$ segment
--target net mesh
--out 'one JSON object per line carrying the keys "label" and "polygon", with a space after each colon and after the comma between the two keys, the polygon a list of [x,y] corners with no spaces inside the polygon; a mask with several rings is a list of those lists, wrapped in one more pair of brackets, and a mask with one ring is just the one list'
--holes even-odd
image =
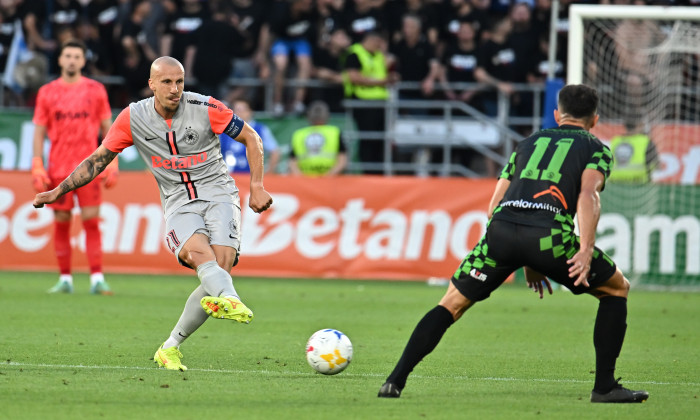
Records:
{"label": "net mesh", "polygon": [[659,161],[649,183],[609,183],[601,197],[603,208],[598,244],[613,257],[625,274],[635,283],[651,286],[700,287],[700,124],[699,60],[700,54],[700,22],[678,20],[650,20],[589,18],[584,20],[584,38],[583,83],[596,87],[600,95],[599,124],[593,131],[601,140],[609,140],[617,135],[636,133],[648,134],[656,146]]}

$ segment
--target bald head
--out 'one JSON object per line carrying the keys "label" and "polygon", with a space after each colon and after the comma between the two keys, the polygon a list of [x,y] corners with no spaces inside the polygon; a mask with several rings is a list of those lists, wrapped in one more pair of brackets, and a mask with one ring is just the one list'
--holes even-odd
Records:
{"label": "bald head", "polygon": [[150,69],[150,78],[154,78],[154,75],[161,72],[166,69],[171,69],[175,68],[179,69],[184,74],[184,68],[182,64],[176,59],[172,57],[168,56],[164,56],[156,59],[153,62]]}
{"label": "bald head", "polygon": [[165,56],[157,59],[153,62],[150,69],[149,88],[153,91],[155,99],[155,110],[162,116],[167,119],[171,118],[177,110],[184,90],[184,85],[185,73],[182,64],[174,58]]}

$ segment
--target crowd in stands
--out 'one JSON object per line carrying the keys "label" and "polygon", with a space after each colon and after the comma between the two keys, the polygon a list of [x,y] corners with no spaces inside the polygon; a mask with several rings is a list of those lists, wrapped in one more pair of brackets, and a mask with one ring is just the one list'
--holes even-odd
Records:
{"label": "crowd in stands", "polygon": [[[193,82],[187,88],[233,103],[237,98],[247,99],[256,110],[262,107],[260,90],[228,83],[237,78],[259,78],[274,82],[274,112],[278,115],[290,112],[301,113],[310,101],[321,99],[328,103],[332,112],[341,111],[343,57],[347,48],[369,31],[382,33],[396,80],[420,82],[420,90],[405,93],[408,98],[444,98],[472,102],[479,97],[478,107],[488,114],[495,114],[495,93],[449,88],[451,82],[479,82],[511,95],[514,110],[529,103],[514,92],[513,83],[543,82],[546,71],[551,0],[0,0],[0,70],[4,69],[16,28],[15,21],[20,20],[28,48],[44,57],[49,74],[57,74],[56,55],[58,45],[70,38],[80,38],[89,48],[87,76],[121,76],[123,82],[109,87],[112,106],[118,107],[151,94],[147,87],[150,63],[158,56],[169,55],[181,61]],[[556,26],[559,32],[557,76],[565,76],[565,55],[568,8],[575,1],[561,0],[560,14]],[[289,79],[314,79],[335,83],[334,89],[286,88]],[[612,0],[616,4],[644,4],[633,0]],[[25,86],[29,91],[41,84],[40,80]],[[690,0],[675,3],[696,3]]]}

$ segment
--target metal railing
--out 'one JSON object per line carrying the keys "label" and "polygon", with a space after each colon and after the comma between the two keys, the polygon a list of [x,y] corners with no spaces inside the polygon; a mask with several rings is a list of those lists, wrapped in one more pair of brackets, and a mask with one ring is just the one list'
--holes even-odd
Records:
{"label": "metal railing", "polygon": [[[399,99],[407,92],[421,91],[421,82],[400,82],[389,86],[389,99],[385,101],[344,100],[346,124],[344,135],[346,142],[352,143],[358,138],[384,141],[384,161],[380,163],[349,162],[350,171],[362,171],[366,170],[381,171],[388,175],[400,172],[410,172],[421,174],[433,172],[445,177],[453,174],[471,177],[484,176],[467,167],[450,162],[455,148],[468,148],[500,165],[505,164],[513,149],[514,144],[523,137],[509,127],[515,126],[530,126],[532,131],[539,129],[542,121],[541,112],[541,94],[545,88],[540,84],[513,84],[516,93],[531,93],[533,114],[524,116],[510,116],[510,97],[489,87],[474,83],[435,84],[435,91],[450,90],[477,90],[481,92],[497,92],[497,116],[489,116],[461,101],[429,99]],[[434,114],[431,118],[441,120],[445,125],[448,134],[432,136],[413,136],[396,133],[396,124],[404,110],[422,110]],[[491,147],[476,143],[455,132],[454,125],[464,120],[480,122],[497,130],[500,136],[498,147]],[[357,131],[351,121],[353,108],[376,108],[385,113],[386,130],[378,132]],[[241,87],[262,88],[264,112],[272,116],[274,88],[272,80],[255,78],[231,78],[227,81],[231,88]],[[393,145],[407,140],[416,149],[419,162],[396,162],[393,158]],[[285,88],[338,89],[340,85],[314,79],[302,80],[289,78],[285,83]],[[427,163],[422,153],[431,148],[441,148],[443,155],[442,163]],[[107,86],[122,86],[126,83],[122,76],[98,76],[94,78]],[[2,77],[0,73],[0,108],[4,102]],[[186,86],[196,85],[196,78],[186,78]]]}

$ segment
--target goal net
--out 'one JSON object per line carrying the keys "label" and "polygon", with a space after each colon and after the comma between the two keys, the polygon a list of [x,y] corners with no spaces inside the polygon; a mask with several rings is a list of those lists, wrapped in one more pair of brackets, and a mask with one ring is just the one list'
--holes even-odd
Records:
{"label": "goal net", "polygon": [[600,97],[599,124],[593,131],[601,140],[608,141],[615,136],[629,134],[647,134],[657,148],[658,164],[652,172],[650,182],[609,182],[601,197],[603,210],[599,224],[597,245],[610,254],[634,285],[700,289],[700,79],[700,9],[682,7],[573,5],[570,10],[568,83],[584,83],[597,89]]}

